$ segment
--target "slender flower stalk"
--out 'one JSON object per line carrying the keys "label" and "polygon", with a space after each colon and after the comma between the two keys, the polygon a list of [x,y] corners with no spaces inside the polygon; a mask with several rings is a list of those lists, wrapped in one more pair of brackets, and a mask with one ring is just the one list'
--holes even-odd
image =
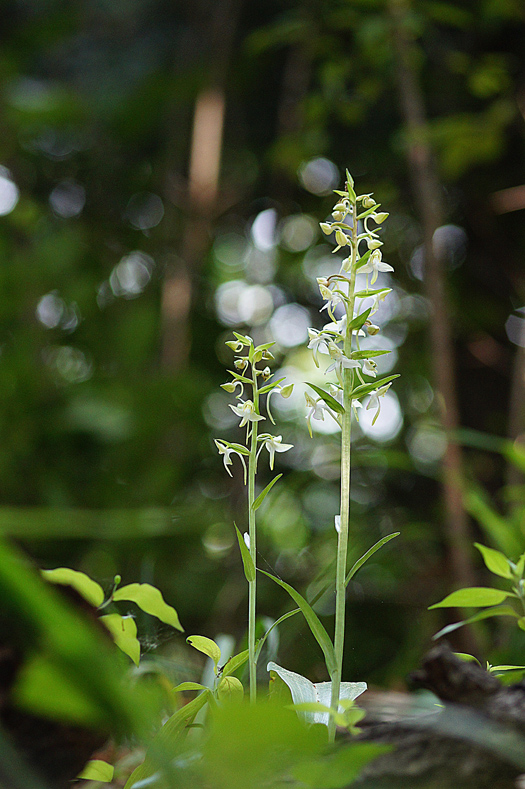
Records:
{"label": "slender flower stalk", "polygon": [[[257,448],[258,420],[252,422],[250,437],[248,468],[248,484],[249,550],[254,567],[256,567],[256,516],[254,507],[255,497],[255,481],[257,469]],[[248,640],[249,656],[249,672],[250,702],[254,704],[257,695],[255,641],[257,576],[255,572],[253,579],[249,580]],[[259,395],[257,379],[257,369],[253,360],[251,365],[252,375],[253,403],[255,412],[259,413]]]}

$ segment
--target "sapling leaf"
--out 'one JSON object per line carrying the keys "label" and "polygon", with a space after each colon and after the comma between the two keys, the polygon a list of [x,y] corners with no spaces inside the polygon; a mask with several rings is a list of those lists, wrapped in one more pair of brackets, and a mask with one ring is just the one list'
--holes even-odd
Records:
{"label": "sapling leaf", "polygon": [[170,625],[179,631],[183,632],[176,610],[165,602],[161,593],[157,588],[149,584],[135,583],[118,588],[113,595],[113,601],[130,601],[136,603],[142,611],[155,616],[163,622]]}
{"label": "sapling leaf", "polygon": [[210,657],[214,663],[216,670],[221,658],[221,651],[218,645],[212,640],[204,636],[194,635],[195,636],[190,636],[186,639],[187,643],[194,647],[194,648]]}
{"label": "sapling leaf", "polygon": [[179,684],[172,689],[172,693],[195,690],[201,691],[202,690],[209,690],[205,686],[199,683],[195,682],[188,681]]}
{"label": "sapling leaf", "polygon": [[504,605],[493,608],[488,608],[475,614],[465,620],[450,624],[446,626],[433,636],[433,640],[437,640],[439,638],[448,634],[465,625],[471,624],[489,618],[497,616],[511,616],[519,619],[519,616],[513,608],[509,605]]}
{"label": "sapling leaf", "polygon": [[382,379],[356,387],[351,393],[353,399],[357,399],[365,396],[373,391],[382,387],[388,383],[399,377],[399,374],[393,374],[395,375],[388,376]]}
{"label": "sapling leaf", "polygon": [[239,546],[243,563],[246,580],[250,583],[254,581],[256,576],[255,566],[249,550],[238,528],[235,526]]}
{"label": "sapling leaf", "polygon": [[510,568],[508,559],[499,551],[477,543],[474,543],[475,547],[479,550],[482,555],[486,567],[493,573],[501,577],[508,579],[512,578],[512,573]]}
{"label": "sapling leaf", "polygon": [[326,630],[313,609],[302,596],[290,585],[265,571],[259,570],[265,575],[270,578],[289,593],[292,598],[300,608],[309,626],[312,633],[322,650],[324,655],[327,668],[331,676],[336,666],[334,648]]}
{"label": "sapling leaf", "polygon": [[231,701],[242,700],[244,696],[244,689],[242,684],[238,678],[231,676],[223,676],[218,686],[217,691],[218,698],[222,701],[228,700]]}
{"label": "sapling leaf", "polygon": [[372,308],[369,308],[357,316],[352,320],[348,326],[348,330],[357,330],[362,328],[368,317],[370,313]]}
{"label": "sapling leaf", "polygon": [[112,635],[117,646],[132,659],[134,663],[138,666],[140,661],[140,644],[137,638],[137,628],[133,617],[129,616],[124,617],[119,614],[108,614],[99,618],[108,629]]}
{"label": "sapling leaf", "polygon": [[43,578],[52,583],[71,586],[86,600],[93,606],[98,608],[104,602],[104,593],[102,587],[83,572],[76,571],[69,568],[62,567],[54,569],[41,571]]}
{"label": "sapling leaf", "polygon": [[282,477],[282,473],[280,473],[267,485],[255,500],[252,505],[252,509],[255,511],[260,507],[267,495],[270,491],[276,482]]}
{"label": "sapling leaf", "polygon": [[80,780],[86,780],[104,782],[111,782],[114,774],[114,767],[111,765],[104,761],[95,759],[96,760],[91,760],[87,763],[82,771],[77,777]]}
{"label": "sapling leaf", "polygon": [[222,669],[222,676],[228,676],[232,674],[239,668],[246,663],[249,658],[249,650],[245,650],[237,655],[231,657],[227,662]]}
{"label": "sapling leaf", "polygon": [[343,414],[345,413],[345,409],[337,400],[321,388],[309,382],[306,382],[325,402],[331,409],[338,413]]}
{"label": "sapling leaf", "polygon": [[483,587],[471,587],[458,590],[452,593],[439,602],[429,607],[429,610],[437,608],[456,607],[481,607],[497,605],[501,603],[509,596],[517,596],[512,593],[493,588]]}
{"label": "sapling leaf", "polygon": [[345,580],[345,585],[347,585],[357,572],[373,554],[391,540],[400,535],[400,532],[395,532],[383,538],[377,542],[361,557],[354,564],[348,573]]}

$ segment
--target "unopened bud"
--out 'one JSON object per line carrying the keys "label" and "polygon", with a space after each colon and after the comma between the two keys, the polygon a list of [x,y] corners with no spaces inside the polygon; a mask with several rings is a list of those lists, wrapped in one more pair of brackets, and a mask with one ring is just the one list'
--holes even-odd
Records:
{"label": "unopened bud", "polygon": [[372,195],[365,195],[362,200],[362,207],[366,209],[372,208],[376,205],[376,201],[370,196]]}
{"label": "unopened bud", "polygon": [[235,383],[233,382],[228,382],[220,385],[225,391],[229,393],[233,393],[235,391],[236,387]]}
{"label": "unopened bud", "polygon": [[347,213],[348,209],[348,205],[342,202],[338,202],[334,207],[333,211]]}
{"label": "unopened bud", "polygon": [[327,288],[329,283],[327,278],[323,277],[319,277],[318,279],[317,277],[317,282],[320,288],[322,284],[325,288],[326,286]]}
{"label": "unopened bud", "polygon": [[383,245],[383,242],[382,242],[377,239],[371,238],[367,238],[367,245],[369,250],[375,250],[379,248],[379,247]]}
{"label": "unopened bud", "polygon": [[263,351],[261,350],[259,350],[254,353],[254,357],[253,358],[256,363],[261,361],[263,357]]}
{"label": "unopened bud", "polygon": [[377,334],[380,330],[380,327],[374,324],[367,321],[365,323],[365,327],[369,335],[373,336]]}
{"label": "unopened bud", "polygon": [[270,378],[271,374],[271,371],[269,367],[267,366],[263,369],[262,374],[262,378],[265,382],[266,381]]}
{"label": "unopened bud", "polygon": [[331,300],[333,295],[329,288],[320,283],[319,284],[319,289],[322,296],[325,300]]}
{"label": "unopened bud", "polygon": [[336,241],[338,245],[343,246],[348,245],[349,241],[348,237],[342,231],[338,229],[335,235]]}
{"label": "unopened bud", "polygon": [[324,234],[329,235],[333,232],[332,227],[332,225],[328,223],[320,223],[320,226]]}
{"label": "unopened bud", "polygon": [[236,353],[240,352],[243,348],[243,344],[240,342],[236,340],[232,341],[227,341],[225,344]]}
{"label": "unopened bud", "polygon": [[236,369],[243,370],[247,367],[249,361],[245,358],[239,358],[234,361],[234,365]]}
{"label": "unopened bud", "polygon": [[345,216],[345,212],[335,211],[333,213],[333,217],[336,222],[342,222]]}
{"label": "unopened bud", "polygon": [[271,352],[267,349],[264,349],[262,352],[262,359],[266,360],[275,358]]}
{"label": "unopened bud", "polygon": [[293,384],[288,384],[280,389],[280,393],[283,398],[287,399],[292,394],[294,386]]}
{"label": "unopened bud", "polygon": [[388,218],[389,214],[386,212],[379,212],[377,213],[373,213],[371,216],[377,224],[379,224],[383,222]]}

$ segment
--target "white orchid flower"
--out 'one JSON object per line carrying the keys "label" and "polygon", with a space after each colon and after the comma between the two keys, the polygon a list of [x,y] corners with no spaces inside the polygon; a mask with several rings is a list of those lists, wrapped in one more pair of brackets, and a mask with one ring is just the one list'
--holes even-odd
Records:
{"label": "white orchid flower", "polygon": [[325,299],[326,303],[321,309],[320,311],[327,309],[330,314],[332,314],[333,310],[337,304],[342,303],[343,299],[341,293],[334,292],[328,287],[321,283],[319,283],[319,287],[322,297]]}
{"label": "white orchid flower", "polygon": [[360,273],[372,273],[371,284],[374,284],[377,279],[379,272],[385,272],[394,271],[393,267],[383,261],[380,249],[375,249],[370,256],[366,264],[360,268]]}
{"label": "white orchid flower", "polygon": [[290,444],[282,444],[282,436],[271,436],[264,441],[263,446],[268,450],[270,458],[270,469],[273,470],[274,464],[275,452],[284,452],[294,447]]}
{"label": "white orchid flower", "polygon": [[377,364],[371,359],[366,359],[363,364],[363,373],[372,377],[377,377]]}
{"label": "white orchid flower", "polygon": [[310,409],[306,417],[309,433],[312,438],[311,420],[315,419],[319,421],[324,421],[324,414],[326,412],[332,415],[331,411],[324,401],[320,399],[316,401],[305,391],[305,399],[307,407]]}
{"label": "white orchid flower", "polygon": [[327,354],[328,350],[328,344],[330,337],[315,329],[309,328],[308,330],[308,334],[310,341],[307,347],[312,350],[313,359],[317,367],[319,368],[318,353],[322,352],[323,345]]}
{"label": "white orchid flower", "polygon": [[345,369],[359,368],[360,366],[359,362],[348,358],[344,353],[334,342],[330,342],[328,348],[330,356],[333,360],[333,364],[326,369],[325,373],[328,373],[334,370],[342,386],[342,370]]}
{"label": "white orchid flower", "polygon": [[373,296],[373,302],[370,314],[370,316],[377,312],[379,306],[379,302],[383,301],[387,295],[391,292],[391,289],[386,289],[378,293]]}
{"label": "white orchid flower", "polygon": [[257,414],[255,410],[252,400],[243,401],[239,406],[236,406],[229,404],[229,406],[236,415],[241,418],[240,427],[244,427],[248,422],[252,422],[264,420],[264,417]]}
{"label": "white orchid flower", "polygon": [[216,439],[215,438],[214,442],[220,454],[223,458],[224,466],[226,470],[230,477],[232,477],[231,470],[227,467],[232,465],[232,460],[231,455],[234,454],[238,455],[242,463],[244,470],[245,478],[246,476],[246,465],[243,457],[240,452],[233,448]]}
{"label": "white orchid flower", "polygon": [[372,392],[370,395],[369,401],[366,407],[366,410],[377,408],[377,411],[373,419],[372,424],[375,424],[380,412],[380,403],[379,398],[384,396],[387,392],[391,385],[390,383]]}

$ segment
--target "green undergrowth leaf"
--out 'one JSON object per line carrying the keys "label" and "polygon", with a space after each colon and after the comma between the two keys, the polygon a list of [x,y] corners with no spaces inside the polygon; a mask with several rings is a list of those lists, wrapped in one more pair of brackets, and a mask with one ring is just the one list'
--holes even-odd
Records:
{"label": "green undergrowth leaf", "polygon": [[187,637],[186,641],[197,650],[203,653],[212,659],[216,670],[221,658],[221,651],[219,646],[212,640],[206,637],[197,635]]}
{"label": "green undergrowth leaf", "polygon": [[140,644],[137,638],[137,628],[133,617],[129,616],[123,617],[118,614],[108,614],[99,618],[108,629],[112,635],[117,646],[126,654],[131,658],[134,663],[138,666],[140,661]]}
{"label": "green undergrowth leaf", "polygon": [[[181,741],[198,713],[210,699],[211,695],[210,691],[206,690],[171,716],[157,732],[149,745],[144,762],[136,768],[126,782],[124,789],[131,789],[141,782],[145,782],[159,770],[166,770],[169,774],[171,761],[177,753],[181,745]],[[144,788],[148,784],[144,783]]]}
{"label": "green undergrowth leaf", "polygon": [[222,676],[228,676],[232,674],[241,667],[248,661],[249,657],[249,650],[245,650],[237,655],[231,657],[224,666],[222,670]]}
{"label": "green undergrowth leaf", "polygon": [[183,632],[176,610],[165,602],[160,591],[155,587],[145,583],[133,583],[117,589],[113,595],[113,601],[128,601],[133,602],[141,608],[144,612],[155,616],[163,622],[170,625],[179,631]]}
{"label": "green undergrowth leaf", "polygon": [[512,578],[512,573],[510,568],[508,559],[499,551],[474,542],[474,546],[481,552],[486,567],[493,573],[501,577],[508,579]]}
{"label": "green undergrowth leaf", "polygon": [[487,608],[464,620],[446,626],[433,636],[434,641],[435,640],[448,634],[465,625],[471,624],[489,618],[499,616],[510,616],[516,618],[520,617],[510,605],[504,605],[491,608]]}
{"label": "green undergrowth leaf", "polygon": [[395,532],[383,538],[377,542],[356,561],[348,573],[345,580],[345,584],[348,585],[350,581],[362,566],[383,546],[396,537],[400,535],[400,532]]}
{"label": "green undergrowth leaf", "polygon": [[299,607],[303,614],[309,626],[312,633],[323,652],[327,668],[330,676],[335,669],[335,659],[334,648],[326,630],[313,609],[302,596],[290,585],[267,572],[260,570],[265,575],[270,578],[281,587],[286,590]]}
{"label": "green undergrowth leaf", "polygon": [[69,568],[61,567],[54,569],[41,571],[43,577],[49,582],[62,585],[68,585],[72,587],[93,606],[97,608],[104,602],[104,593],[101,586],[84,573]]}
{"label": "green undergrowth leaf", "polygon": [[439,602],[429,607],[429,609],[452,607],[481,607],[497,605],[501,603],[509,596],[516,596],[511,593],[497,589],[485,587],[473,587],[458,590],[452,593]]}
{"label": "green undergrowth leaf", "polygon": [[173,688],[172,691],[174,693],[188,691],[196,691],[207,690],[206,686],[199,683],[189,681],[181,683]]}
{"label": "green undergrowth leaf", "polygon": [[238,528],[235,526],[236,533],[241,554],[246,580],[250,583],[254,581],[256,576],[256,572],[254,563],[249,550]]}
{"label": "green undergrowth leaf", "polygon": [[255,511],[260,507],[267,495],[270,491],[276,482],[282,477],[282,473],[280,473],[267,485],[255,500],[252,505],[252,509]]}
{"label": "green undergrowth leaf", "polygon": [[91,760],[86,765],[78,777],[81,780],[87,780],[103,782],[112,782],[114,771],[114,767],[106,762],[101,760]]}
{"label": "green undergrowth leaf", "polygon": [[326,758],[304,763],[296,767],[293,772],[294,777],[309,787],[315,787],[315,789],[341,789],[348,786],[357,778],[364,767],[378,757],[392,751],[393,746],[359,742],[340,749],[333,755]]}

